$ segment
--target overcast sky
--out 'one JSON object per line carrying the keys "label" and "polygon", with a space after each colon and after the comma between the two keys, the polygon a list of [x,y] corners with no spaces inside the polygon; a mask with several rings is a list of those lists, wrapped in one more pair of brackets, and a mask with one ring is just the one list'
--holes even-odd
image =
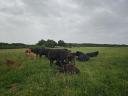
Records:
{"label": "overcast sky", "polygon": [[0,0],[0,42],[16,43],[17,42],[29,44],[33,44],[38,42],[41,39],[53,39],[56,41],[60,40],[64,40],[66,42],[87,43],[99,43],[120,44],[128,44],[128,0]]}

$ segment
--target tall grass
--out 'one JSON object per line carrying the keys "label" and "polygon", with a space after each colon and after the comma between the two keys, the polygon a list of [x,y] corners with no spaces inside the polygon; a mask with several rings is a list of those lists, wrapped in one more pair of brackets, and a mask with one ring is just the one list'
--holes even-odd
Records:
{"label": "tall grass", "polygon": [[[76,65],[80,70],[80,74],[75,75],[65,74],[60,73],[57,71],[55,66],[50,67],[49,62],[45,57],[35,59],[37,60],[32,60],[26,57],[24,53],[25,49],[12,49],[0,50],[0,96],[127,96],[128,94],[128,48],[126,47],[83,47],[77,48],[79,47],[73,47],[75,48],[70,48],[70,50],[75,51],[77,50],[85,52],[89,52],[98,50],[100,52],[99,56],[92,58],[88,61],[86,62],[82,62],[76,61]],[[5,61],[8,58],[14,60],[22,64],[22,68],[10,68],[6,66]],[[15,85],[15,91],[12,86],[12,85]]]}

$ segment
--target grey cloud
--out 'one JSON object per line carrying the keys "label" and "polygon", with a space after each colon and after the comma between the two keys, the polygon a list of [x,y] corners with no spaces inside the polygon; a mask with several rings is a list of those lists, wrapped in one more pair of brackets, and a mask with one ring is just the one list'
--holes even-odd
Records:
{"label": "grey cloud", "polygon": [[50,38],[56,40],[62,39],[67,42],[76,42],[95,43],[117,43],[121,44],[123,43],[128,44],[128,27],[127,29],[128,23],[128,11],[127,13],[128,5],[127,7],[128,1],[126,0],[114,0],[0,0],[0,41],[4,42],[16,42],[31,43],[35,43],[39,40],[43,38],[43,39],[47,39]]}

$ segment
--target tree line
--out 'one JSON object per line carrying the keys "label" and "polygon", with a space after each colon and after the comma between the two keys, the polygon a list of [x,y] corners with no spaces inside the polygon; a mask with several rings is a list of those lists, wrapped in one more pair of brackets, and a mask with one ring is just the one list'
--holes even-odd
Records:
{"label": "tree line", "polygon": [[53,40],[49,39],[46,41],[43,39],[39,41],[38,42],[38,43],[31,45],[20,43],[14,43],[8,44],[10,43],[5,43],[1,42],[0,45],[0,49],[8,49],[21,48],[35,47],[48,47],[53,48],[59,46],[66,47],[66,43],[62,40],[60,40],[57,42]]}
{"label": "tree line", "polygon": [[43,39],[39,41],[35,44],[34,45],[30,45],[21,43],[14,43],[8,44],[10,43],[5,43],[1,42],[0,45],[0,49],[8,49],[21,48],[36,47],[47,47],[51,48],[58,47],[128,47],[128,45],[124,45],[110,44],[99,44],[85,43],[66,43],[62,40],[60,40],[57,42],[53,40],[50,39],[46,40]]}

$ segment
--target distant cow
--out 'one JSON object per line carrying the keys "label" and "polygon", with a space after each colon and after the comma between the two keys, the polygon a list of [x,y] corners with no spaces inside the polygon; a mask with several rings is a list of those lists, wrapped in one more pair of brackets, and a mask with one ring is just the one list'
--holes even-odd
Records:
{"label": "distant cow", "polygon": [[76,54],[78,60],[81,61],[88,61],[90,59],[88,55],[84,54],[83,52],[77,51]]}
{"label": "distant cow", "polygon": [[88,61],[90,59],[88,55],[84,54],[80,55],[78,57],[79,62],[80,61]]}
{"label": "distant cow", "polygon": [[85,53],[78,51],[76,51],[75,55],[78,56],[83,55]]}
{"label": "distant cow", "polygon": [[61,67],[59,67],[59,72],[66,73],[75,74],[80,73],[80,70],[77,68],[76,68],[74,64],[66,64]]}
{"label": "distant cow", "polygon": [[94,52],[86,53],[86,55],[88,55],[90,57],[96,57],[99,53],[99,51]]}

